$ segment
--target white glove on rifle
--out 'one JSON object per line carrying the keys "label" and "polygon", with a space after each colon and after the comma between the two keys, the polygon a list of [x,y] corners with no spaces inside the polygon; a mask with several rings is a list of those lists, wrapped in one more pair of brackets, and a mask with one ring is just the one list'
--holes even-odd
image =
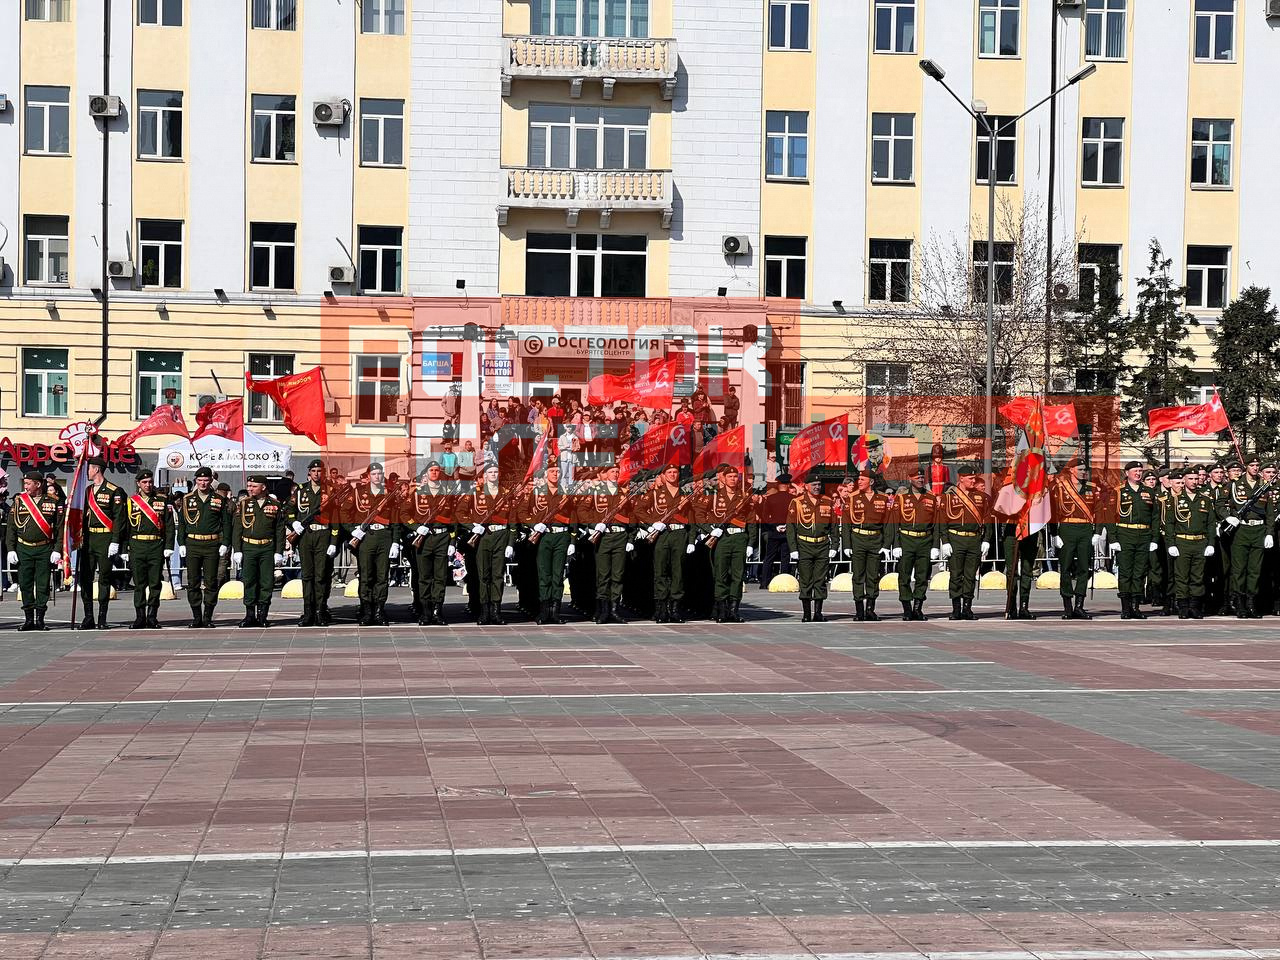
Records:
{"label": "white glove on rifle", "polygon": [[185,559],[187,551],[186,545],[180,545],[178,548],[180,557]]}
{"label": "white glove on rifle", "polygon": [[295,534],[299,535],[303,534],[305,529],[303,525],[300,521],[294,521],[292,524],[292,528]]}
{"label": "white glove on rifle", "polygon": [[981,543],[980,555],[981,554],[981,559],[985,559],[989,551],[990,547],[990,543],[985,541]]}
{"label": "white glove on rifle", "polygon": [[7,555],[8,562],[11,566],[15,566],[18,564],[19,560],[18,554],[14,551],[9,551]]}
{"label": "white glove on rifle", "polygon": [[[838,551],[835,549],[829,549],[828,554],[829,561],[836,558]],[[791,558],[795,560],[798,556],[798,554],[794,556]]]}
{"label": "white glove on rifle", "polygon": [[635,547],[633,542],[627,542],[625,545],[625,552],[629,553],[634,551]]}
{"label": "white glove on rifle", "polygon": [[120,549],[118,543],[110,543],[107,550],[108,557],[114,557],[118,554]]}
{"label": "white glove on rifle", "polygon": [[1268,534],[1264,539],[1264,549],[1271,549],[1274,545],[1274,539],[1272,535]]}
{"label": "white glove on rifle", "polygon": [[1229,516],[1224,519],[1226,523],[1233,528],[1239,526],[1241,522],[1239,518],[1235,516]]}
{"label": "white glove on rifle", "polygon": [[1207,558],[1213,556],[1215,552],[1215,548],[1212,546],[1207,546],[1204,552],[1204,556]]}
{"label": "white glove on rifle", "polygon": [[938,548],[930,548],[930,561],[936,561],[940,559],[940,553]]}
{"label": "white glove on rifle", "polygon": [[1091,537],[1091,544],[1095,549],[1101,545],[1103,538],[1101,534],[1096,534]]}
{"label": "white glove on rifle", "polygon": [[427,536],[429,531],[426,525],[419,525],[415,531],[415,535],[420,536]]}
{"label": "white glove on rifle", "polygon": [[901,547],[896,547],[892,549],[891,554],[892,558],[896,560],[900,559],[902,557],[903,551]]}
{"label": "white glove on rifle", "polygon": [[695,546],[694,544],[689,544],[686,548],[686,553],[691,554],[694,552]]}
{"label": "white glove on rifle", "polygon": [[218,551],[219,558],[226,557],[229,548],[225,544],[219,546]]}
{"label": "white glove on rifle", "polygon": [[538,523],[534,525],[534,531],[540,533],[545,533],[548,529],[547,525],[543,523]]}
{"label": "white glove on rifle", "polygon": [[1149,552],[1155,552],[1158,548],[1158,543],[1153,541],[1149,545]]}
{"label": "white glove on rifle", "polygon": [[475,524],[471,527],[471,531],[473,535],[482,535],[485,531],[484,525],[479,524]]}
{"label": "white glove on rifle", "polygon": [[396,560],[400,554],[400,544],[396,543],[392,543],[390,546],[388,555],[390,560]]}
{"label": "white glove on rifle", "polygon": [[753,557],[755,548],[749,544],[746,548],[746,555],[747,559],[751,559]]}
{"label": "white glove on rifle", "polygon": [[1109,545],[1109,550],[1112,554],[1121,552],[1121,544],[1118,542],[1111,542]]}
{"label": "white glove on rifle", "polygon": [[718,538],[722,537],[724,533],[723,529],[718,527],[712,529],[711,533],[711,537]]}
{"label": "white glove on rifle", "polygon": [[243,553],[238,551],[231,554],[231,558],[233,563],[238,566],[241,565],[243,558]]}
{"label": "white glove on rifle", "polygon": [[791,551],[788,558],[792,561],[797,561],[799,557],[798,551]]}
{"label": "white glove on rifle", "polygon": [[365,536],[366,532],[363,528],[358,527],[352,531],[351,539],[358,542]]}
{"label": "white glove on rifle", "polygon": [[1064,548],[1064,539],[1060,536],[1054,536],[1054,545],[1059,549]]}
{"label": "white glove on rifle", "polygon": [[888,560],[891,554],[890,550],[887,548],[881,548],[879,551],[880,555],[886,560]]}
{"label": "white glove on rifle", "polygon": [[1180,554],[1178,547],[1172,545],[1167,548],[1167,552],[1170,557],[1178,557]]}
{"label": "white glove on rifle", "polygon": [[285,559],[284,555],[280,553],[275,553],[273,557],[274,565],[278,567],[283,566]]}
{"label": "white glove on rifle", "polygon": [[452,558],[456,553],[456,548],[451,542],[447,550],[447,557]]}
{"label": "white glove on rifle", "polygon": [[659,521],[654,523],[650,528],[650,530],[656,532],[660,532],[666,529],[667,525],[663,522]]}
{"label": "white glove on rifle", "polygon": [[337,546],[332,544],[326,549],[326,554],[328,557],[332,557],[336,555],[337,551]]}
{"label": "white glove on rifle", "polygon": [[173,553],[173,549],[165,549],[163,552],[164,559],[169,560]]}
{"label": "white glove on rifle", "polygon": [[514,554],[514,546],[508,545],[504,551],[504,557],[509,560]]}
{"label": "white glove on rifle", "polygon": [[576,545],[570,544],[567,549],[566,555],[570,557],[573,556],[576,551]]}
{"label": "white glove on rifle", "polygon": [[852,548],[844,548],[844,555],[847,559],[852,556]]}
{"label": "white glove on rifle", "polygon": [[603,534],[606,530],[606,525],[602,522],[596,524],[593,528],[593,533]]}
{"label": "white glove on rifle", "polygon": [[940,557],[945,560],[951,557],[953,550],[952,546],[949,544],[944,544],[941,546]]}
{"label": "white glove on rifle", "polygon": [[128,565],[129,561],[129,554],[127,552],[119,554],[124,564]]}
{"label": "white glove on rifle", "polygon": [[62,559],[62,555],[57,552],[53,552],[50,556],[50,561],[51,565],[56,565],[60,564]]}

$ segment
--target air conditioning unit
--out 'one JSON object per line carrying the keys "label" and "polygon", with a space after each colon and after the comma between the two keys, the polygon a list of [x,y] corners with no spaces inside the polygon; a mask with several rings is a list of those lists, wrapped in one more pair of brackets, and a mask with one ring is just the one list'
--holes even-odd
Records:
{"label": "air conditioning unit", "polygon": [[228,395],[213,393],[202,393],[196,395],[196,409],[198,410],[212,404],[224,402],[228,399]]}
{"label": "air conditioning unit", "polygon": [[325,398],[324,403],[325,417],[338,418],[340,414],[339,406],[336,400],[332,398]]}
{"label": "air conditioning unit", "polygon": [[6,94],[0,93],[0,113],[7,111],[9,107],[9,100]]}
{"label": "air conditioning unit", "polygon": [[89,98],[89,110],[91,117],[98,118],[110,119],[119,117],[122,109],[121,98],[117,96],[101,95],[94,95]]}
{"label": "air conditioning unit", "polygon": [[107,264],[107,275],[113,279],[128,279],[134,276],[135,269],[132,261],[125,259],[110,259]]}
{"label": "air conditioning unit", "polygon": [[347,107],[345,100],[337,100],[329,100],[317,101],[313,103],[313,122],[319,126],[340,126],[346,121]]}
{"label": "air conditioning unit", "polygon": [[751,248],[749,237],[742,235],[726,235],[722,237],[722,251],[725,256],[735,256],[749,253]]}
{"label": "air conditioning unit", "polygon": [[1057,5],[1061,8],[1080,8],[1083,4],[1083,0],[1057,0]]}
{"label": "air conditioning unit", "polygon": [[1079,289],[1073,284],[1065,282],[1058,282],[1053,285],[1052,294],[1054,302],[1059,303],[1073,303],[1079,300]]}
{"label": "air conditioning unit", "polygon": [[1266,16],[1268,19],[1275,18],[1280,18],[1280,0],[1266,0]]}
{"label": "air conditioning unit", "polygon": [[329,268],[329,280],[331,284],[353,284],[355,280],[355,268],[350,265],[334,265]]}

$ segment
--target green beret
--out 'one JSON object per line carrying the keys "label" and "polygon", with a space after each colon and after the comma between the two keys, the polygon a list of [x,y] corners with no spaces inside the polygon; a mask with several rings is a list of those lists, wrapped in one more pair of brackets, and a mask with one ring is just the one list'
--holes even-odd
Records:
{"label": "green beret", "polygon": [[1126,472],[1133,469],[1139,469],[1143,468],[1143,464],[1140,461],[1132,460],[1127,462],[1124,468]]}
{"label": "green beret", "polygon": [[317,458],[310,461],[308,465],[308,471],[312,469],[319,468],[323,469],[323,463],[321,459]]}
{"label": "green beret", "polygon": [[143,480],[154,479],[154,473],[149,469],[140,469],[135,476],[135,482],[140,482]]}
{"label": "green beret", "polygon": [[196,479],[205,478],[213,479],[213,471],[208,466],[202,466],[196,470],[194,476]]}
{"label": "green beret", "polygon": [[267,481],[265,475],[259,474],[253,474],[247,477],[248,482],[256,483],[266,485]]}
{"label": "green beret", "polygon": [[979,464],[973,461],[968,461],[961,464],[958,469],[958,476],[971,476],[980,474],[981,470]]}

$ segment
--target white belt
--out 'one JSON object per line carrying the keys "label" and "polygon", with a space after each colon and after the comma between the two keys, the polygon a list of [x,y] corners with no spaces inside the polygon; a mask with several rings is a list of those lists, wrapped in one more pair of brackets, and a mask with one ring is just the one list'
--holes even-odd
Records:
{"label": "white belt", "polygon": [[449,527],[428,527],[428,533],[433,534],[438,534],[445,533],[449,532]]}
{"label": "white belt", "polygon": [[325,524],[311,523],[308,528],[309,530],[314,531],[327,530],[329,525]]}
{"label": "white belt", "polygon": [[504,530],[508,529],[506,524],[491,524],[486,527],[487,532],[495,532]]}
{"label": "white belt", "polygon": [[725,535],[735,535],[742,534],[746,532],[745,528],[731,527],[724,530]]}
{"label": "white belt", "polygon": [[1266,521],[1264,520],[1246,520],[1242,521],[1243,525],[1251,526],[1264,525]]}
{"label": "white belt", "polygon": [[685,529],[685,525],[678,523],[673,523],[667,525],[665,529],[669,531],[676,531]]}
{"label": "white belt", "polygon": [[373,523],[368,525],[367,529],[371,531],[379,531],[387,528],[386,524]]}
{"label": "white belt", "polygon": [[550,533],[563,533],[568,532],[569,528],[566,526],[551,526],[548,528]]}
{"label": "white belt", "polygon": [[613,533],[623,533],[627,532],[627,527],[619,525],[611,525],[607,527],[606,532]]}

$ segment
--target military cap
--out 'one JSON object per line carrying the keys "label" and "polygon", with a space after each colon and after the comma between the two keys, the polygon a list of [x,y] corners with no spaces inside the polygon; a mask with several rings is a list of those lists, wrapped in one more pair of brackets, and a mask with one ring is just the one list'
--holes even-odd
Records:
{"label": "military cap", "polygon": [[909,477],[912,477],[924,475],[927,471],[926,464],[922,461],[917,461],[915,465],[910,469]]}
{"label": "military cap", "polygon": [[106,469],[106,462],[101,456],[93,456],[86,460],[87,465],[95,466],[101,469]]}
{"label": "military cap", "polygon": [[1162,475],[1166,476],[1170,480],[1183,480],[1185,475],[1184,471],[1175,469],[1170,471],[1162,471]]}
{"label": "military cap", "polygon": [[375,461],[370,463],[368,468],[369,472],[375,471],[384,471],[383,464]]}
{"label": "military cap", "polygon": [[723,463],[716,469],[717,474],[738,473],[739,469],[731,464]]}
{"label": "military cap", "polygon": [[213,479],[213,471],[208,466],[202,466],[196,470],[194,475],[195,479],[204,478]]}
{"label": "military cap", "polygon": [[782,473],[775,478],[775,482],[779,483],[788,484],[792,482],[792,476],[788,473]]}
{"label": "military cap", "polygon": [[1159,478],[1164,478],[1169,477],[1171,473],[1170,469],[1166,467],[1163,467],[1156,471],[1156,476]]}
{"label": "military cap", "polygon": [[43,483],[45,478],[42,472],[37,469],[28,469],[23,475],[25,479],[29,479]]}
{"label": "military cap", "polygon": [[430,459],[427,463],[423,471],[428,470],[434,467],[442,467],[439,461],[434,459]]}
{"label": "military cap", "polygon": [[152,470],[144,468],[138,471],[135,476],[135,482],[140,482],[143,480],[154,479],[154,475]]}
{"label": "military cap", "polygon": [[1250,454],[1245,461],[1245,466],[1250,465],[1254,463],[1260,463],[1259,455],[1255,454]]}
{"label": "military cap", "polygon": [[247,477],[248,482],[257,483],[266,486],[267,480],[264,474],[253,474]]}
{"label": "military cap", "polygon": [[978,475],[981,471],[979,464],[974,461],[967,461],[960,464],[958,471],[958,475],[963,476],[969,476]]}
{"label": "military cap", "polygon": [[1124,470],[1127,471],[1134,469],[1139,469],[1143,468],[1143,464],[1139,461],[1135,460],[1131,460],[1125,464]]}
{"label": "military cap", "polygon": [[312,469],[319,468],[323,469],[323,463],[321,459],[315,458],[310,461],[307,467],[308,471]]}
{"label": "military cap", "polygon": [[804,481],[806,485],[812,485],[814,484],[821,485],[822,481],[821,477],[815,473],[807,475]]}

